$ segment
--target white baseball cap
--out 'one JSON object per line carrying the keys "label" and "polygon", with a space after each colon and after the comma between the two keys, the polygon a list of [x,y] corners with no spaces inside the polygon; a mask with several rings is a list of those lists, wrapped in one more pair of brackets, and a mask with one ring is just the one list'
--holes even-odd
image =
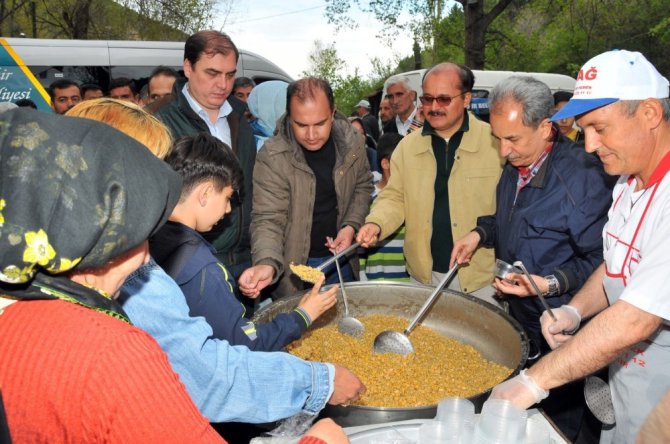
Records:
{"label": "white baseball cap", "polygon": [[566,105],[550,119],[554,121],[582,114],[620,100],[643,100],[649,98],[663,99],[669,97],[669,83],[641,53],[622,50],[612,50],[594,57],[583,65],[578,74],[573,96]]}
{"label": "white baseball cap", "polygon": [[356,104],[354,108],[363,107],[367,109],[370,109],[371,107],[369,102],[370,101],[362,99],[364,100],[361,100]]}

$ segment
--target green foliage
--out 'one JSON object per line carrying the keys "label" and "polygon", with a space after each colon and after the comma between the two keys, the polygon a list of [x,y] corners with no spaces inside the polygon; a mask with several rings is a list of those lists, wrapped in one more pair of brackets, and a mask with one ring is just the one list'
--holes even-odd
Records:
{"label": "green foliage", "polygon": [[[35,0],[35,19],[33,20],[30,1],[16,1],[11,4],[16,6],[8,9],[0,25],[0,34],[6,36],[21,36],[43,38],[134,40],[184,41],[190,33],[211,25],[213,6],[216,0],[121,0],[117,1],[107,0]],[[33,34],[33,25],[36,29],[36,35]]]}

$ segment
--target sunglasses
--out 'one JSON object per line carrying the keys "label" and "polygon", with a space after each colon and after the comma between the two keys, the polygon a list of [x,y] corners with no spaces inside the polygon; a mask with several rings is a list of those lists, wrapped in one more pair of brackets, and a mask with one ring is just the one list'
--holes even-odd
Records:
{"label": "sunglasses", "polygon": [[439,95],[441,96],[434,97],[430,95],[423,95],[419,97],[420,102],[425,106],[430,107],[434,101],[439,105],[444,107],[449,106],[454,99],[467,93],[468,92],[463,92],[463,93],[453,96]]}

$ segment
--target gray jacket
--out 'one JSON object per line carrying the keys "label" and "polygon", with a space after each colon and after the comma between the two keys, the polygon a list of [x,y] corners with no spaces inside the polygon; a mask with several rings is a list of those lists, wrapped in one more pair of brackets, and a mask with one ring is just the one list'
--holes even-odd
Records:
{"label": "gray jacket", "polygon": [[[278,123],[278,134],[267,140],[257,156],[253,177],[253,196],[252,219],[250,232],[251,236],[252,261],[254,265],[263,264],[271,265],[276,270],[275,281],[279,283],[273,293],[273,297],[281,297],[294,294],[302,289],[302,282],[289,270],[288,263],[304,264],[307,260],[310,248],[310,236],[312,225],[312,213],[315,199],[316,179],[292,133],[287,117],[283,116]],[[336,148],[336,160],[333,175],[337,198],[338,217],[337,226],[341,228],[348,225],[358,231],[368,212],[373,188],[372,177],[366,155],[364,137],[356,132],[345,117],[337,114],[331,132]]]}

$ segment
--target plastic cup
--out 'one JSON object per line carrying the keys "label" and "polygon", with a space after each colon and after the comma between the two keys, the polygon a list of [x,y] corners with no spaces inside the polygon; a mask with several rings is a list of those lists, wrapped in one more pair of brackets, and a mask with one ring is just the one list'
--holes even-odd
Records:
{"label": "plastic cup", "polygon": [[529,417],[526,424],[525,437],[525,444],[543,444],[551,442],[550,437],[550,430],[546,423],[542,422],[535,417]]}
{"label": "plastic cup", "polygon": [[474,436],[474,442],[480,444],[520,444],[524,442],[526,430],[527,411],[516,408],[509,400],[491,399],[484,403],[479,419],[475,427]]}
{"label": "plastic cup", "polygon": [[446,422],[452,422],[453,417],[466,418],[466,419],[475,415],[475,408],[473,403],[469,399],[454,397],[449,398],[445,398],[439,401],[437,408],[437,414],[434,420]]}
{"label": "plastic cup", "polygon": [[445,423],[438,421],[427,421],[421,425],[418,432],[419,436],[418,444],[459,444],[458,430],[449,429]]}

